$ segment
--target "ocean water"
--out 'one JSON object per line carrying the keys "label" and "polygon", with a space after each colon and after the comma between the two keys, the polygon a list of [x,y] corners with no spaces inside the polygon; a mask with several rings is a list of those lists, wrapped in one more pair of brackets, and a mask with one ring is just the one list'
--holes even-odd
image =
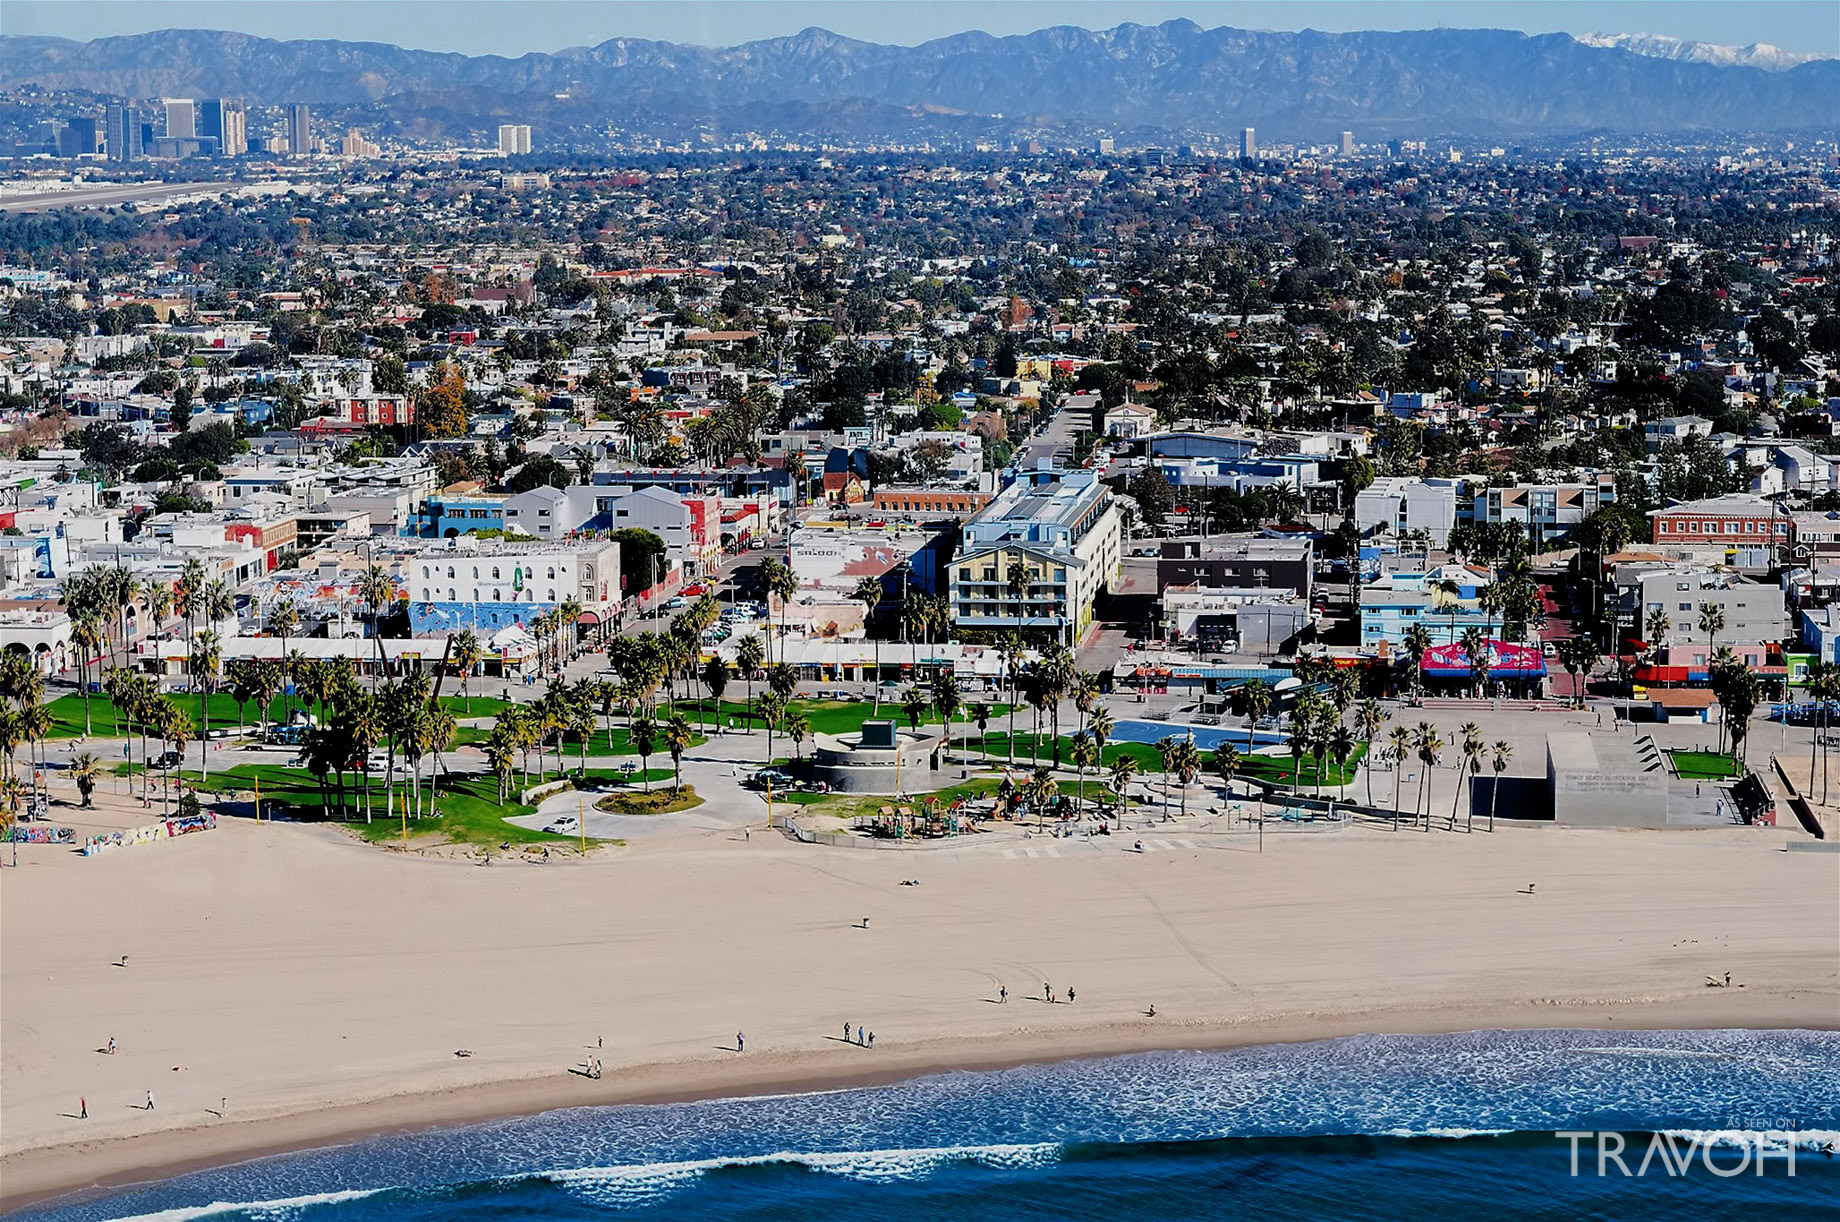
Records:
{"label": "ocean water", "polygon": [[[1213,1052],[1169,1052],[932,1077],[874,1088],[665,1105],[573,1109],[459,1129],[382,1138],[200,1172],[86,1201],[47,1205],[19,1216],[37,1219],[260,1220],[264,1222],[634,1219],[692,1222],[708,1219],[1011,1220],[1386,1218],[1840,1219],[1840,1033],[1800,1031],[1615,1032],[1551,1030],[1422,1037],[1374,1036]],[[1579,1139],[1577,1164],[1559,1130],[1620,1132],[1626,1174],[1607,1161],[1600,1176],[1597,1139]]]}

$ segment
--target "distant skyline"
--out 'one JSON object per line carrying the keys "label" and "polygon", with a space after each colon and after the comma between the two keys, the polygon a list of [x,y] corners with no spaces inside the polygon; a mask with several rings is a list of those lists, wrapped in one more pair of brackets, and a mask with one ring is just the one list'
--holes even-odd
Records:
{"label": "distant skyline", "polygon": [[224,29],[281,39],[326,38],[390,43],[425,50],[514,56],[629,37],[718,46],[789,34],[812,25],[866,41],[913,44],[975,28],[1000,37],[1062,24],[1105,29],[1131,20],[1146,25],[1184,17],[1206,27],[1328,31],[1425,29],[1438,27],[1515,29],[1529,33],[1643,33],[1740,46],[1763,41],[1796,52],[1840,57],[1840,27],[1834,0],[1298,0],[848,0],[0,0],[0,32],[86,39],[170,28]]}

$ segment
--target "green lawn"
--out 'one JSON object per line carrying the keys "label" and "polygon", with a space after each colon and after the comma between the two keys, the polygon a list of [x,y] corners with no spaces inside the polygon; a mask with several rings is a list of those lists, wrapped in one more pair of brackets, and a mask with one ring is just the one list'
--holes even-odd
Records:
{"label": "green lawn", "polygon": [[[896,805],[895,799],[887,795],[833,795],[802,795],[794,799],[807,813],[844,819],[877,814],[883,807]],[[923,798],[933,798],[943,807],[962,797],[976,799],[992,797],[998,790],[1002,782],[996,778],[980,778],[926,794],[916,794],[903,804],[917,810]],[[774,800],[776,807],[782,799],[777,793]]]}
{"label": "green lawn", "polygon": [[[877,717],[896,721],[906,727],[907,720],[898,700],[883,699],[879,713],[872,701],[793,700],[787,712],[803,712],[809,719],[814,732],[832,734],[857,732],[865,720]],[[747,701],[726,698],[721,702],[720,715],[725,720],[732,717],[737,727],[748,725],[764,730],[764,724],[757,715],[749,719]],[[706,699],[678,701],[678,708],[696,722],[700,716],[707,721],[716,715],[714,703]],[[955,737],[968,732],[963,712],[953,719],[952,732]],[[921,724],[940,724],[930,709]],[[768,690],[764,684],[756,684],[755,699]],[[730,696],[738,689],[732,681],[727,691]],[[1008,705],[993,705],[993,710],[1007,710]],[[969,732],[975,735],[975,723],[969,723]]]}
{"label": "green lawn", "polygon": [[[1108,769],[1119,758],[1127,756],[1136,759],[1140,773],[1157,772],[1163,768],[1161,755],[1153,745],[1133,742],[1108,742],[1101,755],[1102,765]],[[1015,762],[1018,767],[1033,767],[1037,762],[1046,766],[1053,761],[1053,736],[1018,732],[1015,736]],[[981,742],[974,734],[963,747],[981,756],[987,756],[992,764],[1008,764],[1010,757],[1010,736],[1000,732],[991,734]],[[1067,768],[1073,767],[1071,735],[1061,735],[1061,764]]]}
{"label": "green lawn", "polygon": [[[587,758],[637,755],[623,720],[613,726],[610,747],[608,731],[603,727],[592,736],[587,746]],[[477,746],[486,742],[492,731],[485,727],[462,727],[456,733],[452,747]],[[562,752],[565,761],[579,760],[580,744],[573,735],[565,735]],[[651,758],[668,757],[668,752],[662,743],[662,733]],[[692,735],[691,749],[704,745],[708,741],[702,734]],[[546,748],[546,754],[553,756],[556,750],[552,746]]]}
{"label": "green lawn", "polygon": [[[300,702],[277,696],[271,701],[265,718],[257,718],[254,705],[245,704],[240,711],[233,697],[224,691],[210,697],[211,727],[230,728],[241,724],[247,726],[259,720],[284,721],[290,707],[301,707]],[[84,697],[79,693],[68,693],[59,697],[48,706],[52,715],[51,739],[65,739],[85,736]],[[475,696],[471,699],[472,713],[466,713],[466,701],[457,696],[442,695],[440,704],[456,718],[496,716],[508,703],[493,697]],[[113,703],[104,693],[89,696],[91,731],[93,735],[112,736],[116,733],[116,713]],[[200,723],[202,696],[180,693],[167,696],[196,724]],[[310,710],[317,716],[317,708]]]}
{"label": "green lawn", "polygon": [[[432,801],[440,815],[408,820],[410,838],[441,836],[452,842],[482,845],[571,843],[579,837],[553,835],[508,823],[506,817],[533,813],[536,808],[515,801],[499,804],[496,780],[486,775],[443,779]],[[222,794],[234,793],[247,802],[259,777],[264,810],[273,811],[275,803],[288,807],[299,818],[324,818],[327,803],[316,776],[303,770],[276,765],[238,765],[200,780],[196,772],[182,772],[182,778],[206,791]],[[361,817],[347,825],[369,842],[388,841],[402,836],[400,803],[408,788],[399,781],[397,817],[386,819],[383,784],[378,778],[371,795],[372,822],[366,825]],[[629,776],[617,770],[590,770],[586,775],[590,781],[623,783]],[[654,781],[669,781],[671,772],[653,768],[643,775]],[[348,776],[347,801],[362,807],[362,791],[353,789]],[[524,788],[523,778],[514,776],[513,788]],[[424,811],[429,801],[424,785]],[[629,778],[638,783],[639,773]]]}
{"label": "green lawn", "polygon": [[1729,753],[1700,751],[1674,750],[1669,752],[1680,778],[1691,780],[1720,780],[1738,775],[1741,767]]}
{"label": "green lawn", "polygon": [[[1290,756],[1241,755],[1235,774],[1251,779],[1278,784],[1290,785],[1293,762]],[[1162,754],[1150,743],[1108,743],[1102,754],[1105,769],[1123,755],[1137,759],[1140,775],[1161,773],[1163,769]],[[1052,763],[1052,740],[1051,736],[1017,733],[1015,758],[1018,768],[1033,767],[1038,760],[1032,749],[1038,749],[1040,764]],[[1325,759],[1321,783],[1329,787],[1351,783],[1367,747],[1359,743],[1345,766],[1338,769],[1333,760]],[[985,744],[992,764],[1006,764],[1008,760],[1009,737],[1004,734],[992,733]],[[1307,757],[1302,761],[1301,784],[1307,787],[1317,784],[1315,763]],[[1072,768],[1072,737],[1063,735],[1061,740],[1063,768]],[[1203,762],[1203,773],[1213,774],[1212,753],[1206,753]],[[975,753],[981,749],[975,735],[967,745]]]}

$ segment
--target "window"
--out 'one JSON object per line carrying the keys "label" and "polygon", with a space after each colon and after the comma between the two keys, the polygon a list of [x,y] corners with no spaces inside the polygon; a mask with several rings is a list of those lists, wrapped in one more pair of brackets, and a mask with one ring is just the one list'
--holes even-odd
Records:
{"label": "window", "polygon": [[554,589],[550,588],[547,592],[547,601],[554,603],[556,600],[556,594]]}
{"label": "window", "polygon": [[1690,602],[1682,602],[1678,604],[1678,610],[1681,612],[1686,612],[1690,613],[1693,609],[1693,604]]}
{"label": "window", "polygon": [[502,596],[500,590],[494,589],[492,593],[492,601],[499,602],[497,601],[502,601]]}
{"label": "window", "polygon": [[584,564],[583,574],[584,580],[590,580],[594,577],[593,564]]}
{"label": "window", "polygon": [[456,575],[454,566],[450,565],[447,568],[446,575],[449,579],[453,579]]}
{"label": "window", "polygon": [[500,571],[498,567],[494,566],[491,571],[492,580],[500,580]]}
{"label": "window", "polygon": [[454,588],[450,587],[448,593],[448,601],[453,602],[457,601],[457,592]]}
{"label": "window", "polygon": [[472,577],[476,580],[480,577],[480,571],[477,565],[472,568]]}
{"label": "window", "polygon": [[548,567],[547,574],[548,579],[553,581],[556,575],[556,571],[553,565]]}

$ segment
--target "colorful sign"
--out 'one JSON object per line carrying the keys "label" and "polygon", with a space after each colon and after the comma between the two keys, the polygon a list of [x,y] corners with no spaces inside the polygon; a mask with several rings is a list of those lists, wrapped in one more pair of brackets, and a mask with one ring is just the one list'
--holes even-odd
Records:
{"label": "colorful sign", "polygon": [[[1491,677],[1528,677],[1544,675],[1546,671],[1543,657],[1537,646],[1514,644],[1491,640],[1485,643],[1483,655],[1487,662]],[[1469,653],[1461,643],[1434,645],[1425,651],[1423,669],[1427,675],[1446,676],[1471,676],[1475,671]]]}

